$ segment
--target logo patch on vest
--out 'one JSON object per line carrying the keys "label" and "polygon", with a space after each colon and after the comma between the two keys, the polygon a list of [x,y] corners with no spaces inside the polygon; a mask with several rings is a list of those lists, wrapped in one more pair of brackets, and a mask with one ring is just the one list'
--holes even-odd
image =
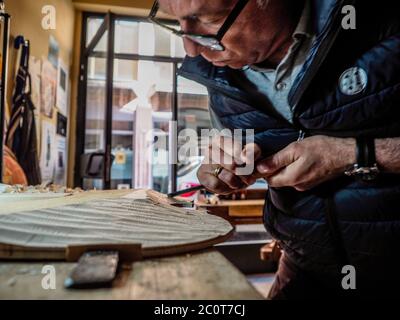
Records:
{"label": "logo patch on vest", "polygon": [[361,92],[366,88],[368,81],[368,77],[366,71],[361,68],[357,67],[353,67],[345,71],[341,76],[339,82],[339,87],[341,92],[346,95],[355,95]]}

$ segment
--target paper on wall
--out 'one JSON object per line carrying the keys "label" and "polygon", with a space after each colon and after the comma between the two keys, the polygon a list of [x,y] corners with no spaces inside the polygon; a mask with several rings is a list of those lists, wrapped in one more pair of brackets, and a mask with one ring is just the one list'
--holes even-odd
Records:
{"label": "paper on wall", "polygon": [[57,77],[57,70],[53,66],[48,60],[44,58],[43,60],[42,67],[41,91],[41,110],[42,114],[46,115],[46,116],[51,118],[53,114],[53,108],[55,107],[56,99]]}
{"label": "paper on wall", "polygon": [[68,89],[69,75],[68,69],[65,63],[60,59],[59,60],[58,66],[57,87],[57,96],[56,105],[62,115],[67,116]]}
{"label": "paper on wall", "polygon": [[56,140],[57,146],[55,164],[55,171],[54,182],[55,184],[64,186],[66,181],[66,164],[67,166],[66,152],[67,148],[66,147],[66,138],[62,136],[58,135],[57,134]]}
{"label": "paper on wall", "polygon": [[56,141],[56,134],[55,125],[48,121],[42,121],[41,130],[42,128],[41,145],[41,150],[40,163],[42,178],[42,182],[48,182],[53,180],[54,175],[56,154],[57,150]]}

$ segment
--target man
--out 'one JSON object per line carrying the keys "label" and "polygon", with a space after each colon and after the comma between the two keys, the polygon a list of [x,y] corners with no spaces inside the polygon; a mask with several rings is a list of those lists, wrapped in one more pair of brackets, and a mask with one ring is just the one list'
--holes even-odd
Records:
{"label": "man", "polygon": [[[285,251],[269,298],[278,299],[341,297],[383,297],[395,292],[399,283],[400,203],[400,111],[400,13],[389,0],[379,2],[332,0],[213,0],[159,0],[160,10],[178,19],[182,31],[179,35],[183,37],[187,57],[180,71],[181,75],[205,85],[210,94],[210,112],[217,127],[232,129],[255,129],[254,143],[239,150],[219,137],[213,144],[221,149],[210,153],[210,161],[203,164],[198,173],[199,180],[211,191],[225,194],[252,184],[259,177],[264,177],[270,185],[264,219],[266,227]],[[257,169],[249,176],[238,175],[236,169],[247,160],[248,153],[254,153]],[[345,5],[353,5],[356,15],[356,29],[343,28]],[[223,163],[221,155],[233,156],[233,163]],[[152,21],[157,17],[156,5],[152,13]],[[352,269],[353,274],[341,273]]]}

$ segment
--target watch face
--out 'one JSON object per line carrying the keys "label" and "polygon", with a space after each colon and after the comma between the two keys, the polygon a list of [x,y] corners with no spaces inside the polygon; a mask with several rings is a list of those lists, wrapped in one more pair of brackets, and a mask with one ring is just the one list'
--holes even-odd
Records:
{"label": "watch face", "polygon": [[373,167],[365,167],[357,169],[360,171],[358,173],[361,179],[365,181],[370,181],[375,180],[378,175],[379,171],[378,167],[376,165]]}

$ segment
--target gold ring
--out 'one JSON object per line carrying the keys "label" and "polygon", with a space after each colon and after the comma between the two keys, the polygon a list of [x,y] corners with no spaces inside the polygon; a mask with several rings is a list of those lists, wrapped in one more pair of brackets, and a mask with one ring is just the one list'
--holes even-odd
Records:
{"label": "gold ring", "polygon": [[212,174],[217,178],[218,178],[219,174],[222,172],[223,168],[222,166],[217,166],[219,167],[216,167]]}

